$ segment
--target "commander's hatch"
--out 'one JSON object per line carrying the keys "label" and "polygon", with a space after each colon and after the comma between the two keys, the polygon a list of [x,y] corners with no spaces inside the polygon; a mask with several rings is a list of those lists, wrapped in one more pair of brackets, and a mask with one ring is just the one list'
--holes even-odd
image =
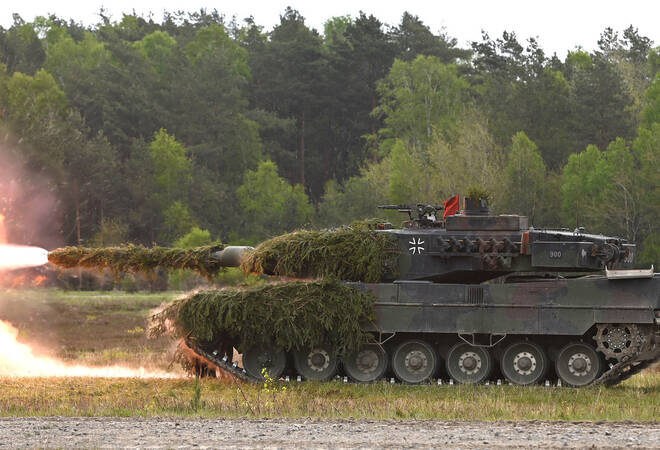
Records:
{"label": "commander's hatch", "polygon": [[607,279],[632,279],[653,278],[654,273],[654,269],[653,264],[650,269],[640,269],[610,270],[606,269],[606,275]]}

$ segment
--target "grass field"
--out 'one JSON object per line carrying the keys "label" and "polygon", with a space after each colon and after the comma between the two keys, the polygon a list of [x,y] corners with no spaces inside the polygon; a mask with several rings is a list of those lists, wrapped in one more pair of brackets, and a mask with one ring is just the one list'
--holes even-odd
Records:
{"label": "grass field", "polygon": [[660,417],[660,373],[644,373],[615,388],[588,388],[580,389],[536,387],[526,388],[507,386],[407,386],[383,384],[367,385],[345,385],[339,382],[321,383],[284,383],[270,386],[238,384],[209,379],[198,382],[193,379],[171,380],[100,379],[79,378],[69,379],[0,379],[0,416],[60,415],[73,416],[128,416],[287,417],[398,419],[522,420],[619,421],[658,421]]}
{"label": "grass field", "polygon": [[[384,383],[372,385],[346,385],[339,382],[323,383],[293,383],[250,385],[212,379],[198,381],[190,378],[164,380],[69,378],[0,378],[0,416],[122,416],[287,417],[401,419],[521,420],[526,419],[588,421],[611,420],[660,421],[660,371],[645,371],[617,387],[576,389],[564,388],[493,386],[403,386]],[[146,318],[151,310],[177,294],[68,293],[52,290],[0,291],[0,319],[9,321],[20,330],[19,339],[44,349],[45,353],[67,361],[92,365],[123,364],[133,368],[146,365],[160,369],[166,368],[170,362],[167,351],[170,344],[165,340],[147,341],[143,333]]]}
{"label": "grass field", "polygon": [[62,291],[53,289],[0,290],[0,320],[8,321],[19,330],[19,340],[32,346],[41,354],[68,362],[97,366],[120,364],[130,367],[141,367],[164,369],[169,366],[171,358],[167,351],[171,344],[166,338],[148,340],[145,334],[146,321],[151,311],[180,294],[171,292],[150,294],[144,293]]}

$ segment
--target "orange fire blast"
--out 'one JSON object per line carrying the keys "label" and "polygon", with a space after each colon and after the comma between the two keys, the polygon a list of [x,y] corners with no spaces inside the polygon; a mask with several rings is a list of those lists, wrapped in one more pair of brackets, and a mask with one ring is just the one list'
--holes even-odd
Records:
{"label": "orange fire blast", "polygon": [[[175,378],[179,376],[162,371],[152,371],[141,368],[135,369],[118,366],[94,367],[70,364],[52,358],[36,356],[31,347],[17,341],[18,330],[8,322],[0,320],[0,377],[69,377],[78,376],[85,377]],[[47,251],[41,248],[15,245],[8,245],[4,216],[0,214],[0,272],[21,268],[41,266],[47,262]],[[46,280],[46,276],[40,275],[33,278],[25,274],[10,276],[10,287],[15,288],[31,285],[38,286]]]}
{"label": "orange fire blast", "polygon": [[161,371],[150,371],[142,368],[138,369],[127,368],[119,366],[93,367],[69,364],[51,358],[35,356],[30,347],[17,341],[18,330],[7,322],[0,320],[0,377],[93,377],[132,378],[176,378],[176,375]]}
{"label": "orange fire blast", "polygon": [[40,286],[48,279],[46,276],[42,275],[33,276],[32,274],[23,274],[10,277],[4,277],[0,276],[0,286],[5,286],[14,289],[24,288],[31,287],[36,287]]}
{"label": "orange fire blast", "polygon": [[6,244],[7,242],[7,236],[5,227],[4,222],[6,217],[2,214],[0,214],[0,244]]}

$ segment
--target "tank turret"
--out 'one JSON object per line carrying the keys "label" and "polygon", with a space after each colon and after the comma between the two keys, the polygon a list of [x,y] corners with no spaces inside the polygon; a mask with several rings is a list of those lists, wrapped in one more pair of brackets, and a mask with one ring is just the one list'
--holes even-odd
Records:
{"label": "tank turret", "polygon": [[[491,215],[487,200],[465,197],[462,210],[440,219],[442,206],[420,205],[409,207],[398,205],[388,205],[381,208],[397,210],[411,214],[403,229],[393,229],[388,226],[381,226],[377,233],[387,233],[397,240],[400,251],[397,278],[403,280],[425,280],[439,282],[479,283],[511,273],[558,272],[586,272],[630,268],[634,260],[635,246],[619,238],[587,233],[582,227],[573,231],[529,228],[527,217],[518,215]],[[413,218],[413,211],[417,211],[417,217]]]}

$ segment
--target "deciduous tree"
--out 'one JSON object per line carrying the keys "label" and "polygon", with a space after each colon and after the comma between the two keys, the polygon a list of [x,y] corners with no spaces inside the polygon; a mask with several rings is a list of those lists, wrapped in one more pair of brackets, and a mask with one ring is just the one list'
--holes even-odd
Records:
{"label": "deciduous tree", "polygon": [[530,217],[530,223],[535,224],[535,219],[538,219],[537,211],[542,201],[542,196],[546,175],[546,168],[538,148],[535,143],[530,140],[524,132],[520,132],[513,136],[511,149],[508,154],[508,160],[504,172],[504,182],[503,193],[501,201],[502,209],[511,213],[516,213]]}
{"label": "deciduous tree", "polygon": [[257,169],[246,173],[244,182],[237,191],[240,202],[247,219],[244,234],[255,240],[260,240],[269,236],[292,230],[309,222],[313,213],[313,209],[301,184],[293,186],[278,175],[277,166],[271,161],[262,161]]}

